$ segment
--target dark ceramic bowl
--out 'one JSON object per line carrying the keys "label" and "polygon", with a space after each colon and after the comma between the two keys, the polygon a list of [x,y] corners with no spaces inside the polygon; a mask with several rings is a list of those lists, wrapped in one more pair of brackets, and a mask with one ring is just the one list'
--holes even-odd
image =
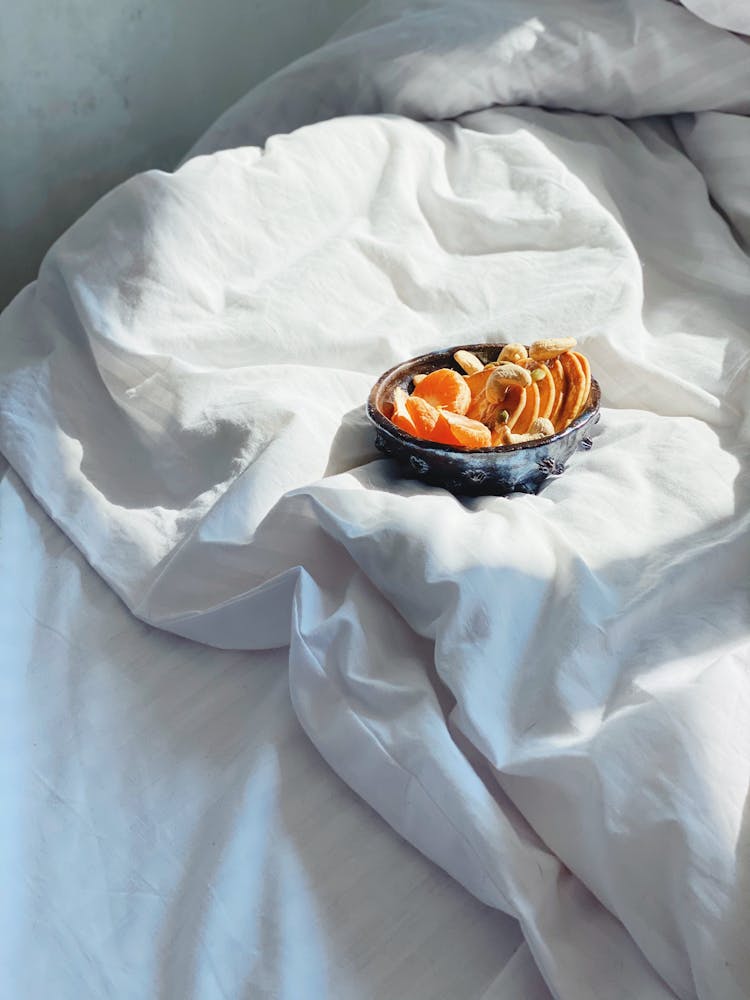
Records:
{"label": "dark ceramic bowl", "polygon": [[384,413],[390,410],[394,390],[399,386],[411,393],[414,375],[445,367],[461,370],[452,357],[458,349],[470,350],[484,363],[496,360],[503,343],[491,344],[463,345],[422,355],[398,365],[383,374],[374,385],[368,398],[367,413],[376,428],[376,448],[396,459],[406,474],[461,495],[506,495],[513,492],[536,493],[548,477],[562,475],[567,461],[577,448],[588,450],[592,444],[589,434],[599,419],[600,391],[598,383],[592,378],[590,394],[583,412],[564,431],[540,440],[501,447],[470,450],[419,439],[397,428]]}

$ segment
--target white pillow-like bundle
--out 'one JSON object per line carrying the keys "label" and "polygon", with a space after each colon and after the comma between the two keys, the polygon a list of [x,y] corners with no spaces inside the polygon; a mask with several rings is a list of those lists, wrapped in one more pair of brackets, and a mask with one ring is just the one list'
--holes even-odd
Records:
{"label": "white pillow-like bundle", "polygon": [[682,0],[683,5],[701,19],[711,24],[737,33],[750,35],[750,0]]}

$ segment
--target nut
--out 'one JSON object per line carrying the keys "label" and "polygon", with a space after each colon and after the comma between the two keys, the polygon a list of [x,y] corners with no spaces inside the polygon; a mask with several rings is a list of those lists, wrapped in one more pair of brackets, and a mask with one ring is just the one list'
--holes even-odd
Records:
{"label": "nut", "polygon": [[525,345],[518,343],[505,344],[500,353],[498,359],[499,363],[507,362],[518,363],[528,358],[528,354]]}
{"label": "nut", "polygon": [[571,337],[563,337],[559,338],[552,338],[535,341],[530,348],[530,355],[533,360],[545,360],[554,358],[576,346],[577,340]]}
{"label": "nut", "polygon": [[536,418],[531,424],[529,428],[529,434],[541,436],[549,436],[555,433],[554,427],[551,421],[546,418]]}
{"label": "nut", "polygon": [[489,401],[499,403],[503,401],[507,387],[511,385],[519,385],[525,387],[531,384],[531,374],[519,365],[512,363],[503,363],[494,370],[487,381],[485,391]]}
{"label": "nut", "polygon": [[510,433],[510,443],[514,444],[530,442],[531,441],[541,440],[547,435],[536,433],[530,433],[516,434]]}
{"label": "nut", "polygon": [[502,423],[497,423],[492,429],[492,437],[491,439],[492,447],[500,447],[508,445],[512,443],[512,434],[506,425]]}

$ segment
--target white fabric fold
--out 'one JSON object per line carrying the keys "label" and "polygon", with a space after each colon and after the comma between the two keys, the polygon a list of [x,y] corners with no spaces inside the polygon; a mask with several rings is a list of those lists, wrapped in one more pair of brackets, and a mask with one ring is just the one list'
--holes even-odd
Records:
{"label": "white fabric fold", "polygon": [[[744,190],[715,141],[717,128],[738,153],[749,153],[750,61],[745,43],[667,2],[542,4],[476,3],[373,4],[327,47],[257,90],[222,119],[175,175],[145,174],[114,190],[54,245],[36,281],[0,317],[0,448],[48,512],[137,616],[192,639],[233,649],[290,645],[291,700],[307,733],[334,769],[399,832],[484,901],[519,918],[538,969],[554,995],[571,1000],[664,997],[739,1000],[750,994],[750,969],[741,935],[747,919],[750,746],[749,454],[750,450],[750,262],[742,246]],[[593,447],[539,495],[466,501],[404,479],[374,451],[362,406],[371,382],[389,365],[428,349],[478,340],[531,340],[549,333],[577,336],[602,387],[605,410]]]}

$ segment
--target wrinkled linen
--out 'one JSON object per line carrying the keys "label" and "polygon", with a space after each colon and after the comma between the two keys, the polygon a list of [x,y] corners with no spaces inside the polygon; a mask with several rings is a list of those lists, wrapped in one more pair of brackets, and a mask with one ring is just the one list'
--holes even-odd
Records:
{"label": "wrinkled linen", "polygon": [[711,24],[739,33],[750,34],[750,10],[744,0],[682,0],[685,6],[695,14]]}
{"label": "wrinkled linen", "polygon": [[157,997],[184,1000],[273,997],[278,1000],[451,1000],[550,1000],[515,921],[482,905],[401,839],[337,778],[309,742],[290,705],[286,649],[252,653],[216,650],[146,626],[130,613],[44,513],[0,457],[0,625],[3,773],[0,819],[0,996],[14,1000],[145,1000]]}
{"label": "wrinkled linen", "polygon": [[[370,4],[326,47],[263,85],[223,116],[175,174],[141,174],[103,198],[49,252],[37,280],[0,319],[1,449],[40,502],[136,615],[153,624],[218,647],[256,649],[289,644],[290,688],[296,714],[323,756],[395,829],[483,901],[516,916],[552,994],[568,999],[750,996],[746,932],[750,878],[750,634],[748,504],[750,365],[747,186],[736,167],[750,155],[750,47],[667,0],[542,2],[431,2]],[[549,334],[577,336],[602,387],[604,409],[593,447],[538,496],[465,500],[407,481],[374,452],[362,405],[372,380],[387,366],[428,349],[484,339],[531,340]]]}

